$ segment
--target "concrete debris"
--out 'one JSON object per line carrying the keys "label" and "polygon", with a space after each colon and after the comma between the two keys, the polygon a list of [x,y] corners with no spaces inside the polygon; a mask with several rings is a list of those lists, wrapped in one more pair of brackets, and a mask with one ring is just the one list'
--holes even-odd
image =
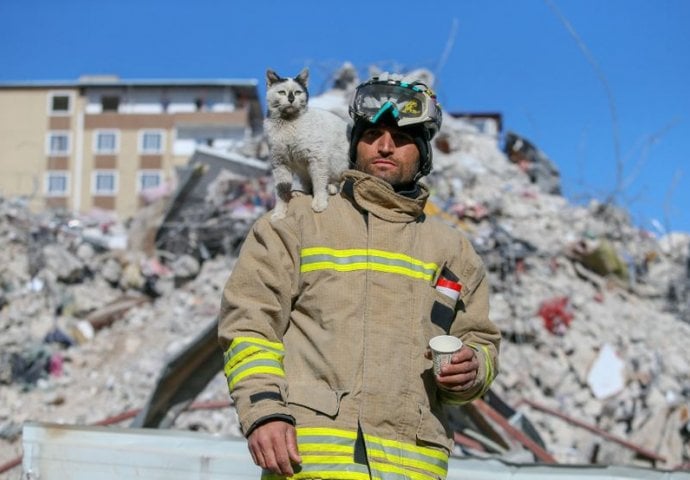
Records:
{"label": "concrete debris", "polygon": [[555,165],[545,154],[526,139],[513,132],[507,132],[505,138],[504,150],[510,160],[517,165],[527,174],[531,182],[539,186],[541,190],[547,193],[561,195],[560,177],[560,173]]}
{"label": "concrete debris", "polygon": [[[690,235],[661,235],[633,226],[623,208],[599,204],[573,205],[560,195],[559,173],[539,150],[517,134],[508,135],[506,148],[468,122],[448,115],[434,150],[434,171],[426,180],[433,190],[428,213],[465,232],[485,260],[492,289],[491,316],[504,333],[500,373],[491,391],[515,409],[512,416],[527,418],[543,441],[542,457],[565,463],[607,462],[673,468],[690,460],[690,370],[687,366],[687,343],[690,336]],[[189,344],[216,316],[223,286],[252,221],[272,207],[272,180],[261,159],[248,159],[239,152],[214,153],[205,150],[179,177],[177,190],[154,200],[135,217],[122,224],[101,213],[74,217],[29,211],[19,200],[0,200],[0,465],[21,453],[16,428],[27,420],[87,424],[143,406],[166,363]],[[458,446],[457,455],[480,451],[490,456],[491,444],[504,451],[504,458],[536,458],[496,423],[492,425],[506,441],[460,431],[466,447]],[[182,430],[191,424],[208,432],[239,435],[234,411],[229,406],[222,414],[182,413],[171,426]],[[352,68],[344,68],[336,77],[337,87],[314,99],[341,111],[354,82]],[[198,401],[228,399],[226,382],[220,371],[200,394]],[[557,411],[593,426],[587,429],[554,415]],[[607,351],[617,352],[615,370],[601,356]],[[622,442],[645,447],[647,454]],[[600,382],[601,371],[614,375]]]}

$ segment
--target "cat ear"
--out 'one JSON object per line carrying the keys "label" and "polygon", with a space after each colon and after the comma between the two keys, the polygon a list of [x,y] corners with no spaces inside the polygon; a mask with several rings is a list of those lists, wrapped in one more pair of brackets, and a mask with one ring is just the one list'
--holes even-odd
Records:
{"label": "cat ear", "polygon": [[267,69],[266,74],[266,83],[268,87],[281,80],[281,76],[280,78],[273,70],[269,69]]}
{"label": "cat ear", "polygon": [[302,69],[302,71],[297,75],[298,76],[294,79],[299,83],[306,89],[308,84],[309,71],[308,67],[306,67]]}

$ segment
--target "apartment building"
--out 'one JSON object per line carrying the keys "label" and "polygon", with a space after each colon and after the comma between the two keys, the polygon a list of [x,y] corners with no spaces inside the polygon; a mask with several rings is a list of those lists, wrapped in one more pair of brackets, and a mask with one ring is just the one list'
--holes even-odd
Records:
{"label": "apartment building", "polygon": [[122,220],[132,215],[142,204],[142,195],[148,189],[155,189],[175,180],[175,167],[186,164],[198,144],[224,150],[261,132],[262,113],[255,79],[161,80],[126,80],[113,76],[84,76],[77,81],[29,82],[0,83],[0,196],[25,198],[33,210],[60,209],[75,212],[87,212],[93,209],[114,210]]}

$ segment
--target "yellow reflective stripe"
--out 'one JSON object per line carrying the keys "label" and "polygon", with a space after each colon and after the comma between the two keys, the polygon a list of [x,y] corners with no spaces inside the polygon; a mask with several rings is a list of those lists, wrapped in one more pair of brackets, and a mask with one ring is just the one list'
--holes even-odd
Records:
{"label": "yellow reflective stripe", "polygon": [[[382,480],[375,477],[370,477],[369,472],[362,472],[338,470],[333,471],[317,470],[308,470],[304,469],[288,478],[295,479],[302,479],[345,480]],[[261,477],[262,480],[285,480],[287,477],[269,473],[264,473]]]}
{"label": "yellow reflective stripe", "polygon": [[343,272],[361,270],[368,270],[399,274],[417,279],[432,280],[439,266],[432,262],[424,262],[404,254],[373,249],[345,249],[339,250],[323,247],[311,247],[301,250],[302,264],[300,268],[301,273],[329,269]]}
{"label": "yellow reflective stripe", "polygon": [[[447,467],[444,467],[420,460],[416,460],[403,456],[393,455],[382,450],[372,449],[368,449],[367,453],[370,459],[370,464],[380,466],[386,465],[392,468],[401,468],[394,465],[397,464],[403,467],[409,467],[443,476],[447,475]],[[376,462],[375,459],[381,460],[385,460],[387,463]],[[401,470],[408,472],[405,468]]]}
{"label": "yellow reflective stripe", "polygon": [[349,271],[362,270],[367,269],[368,262],[362,262],[346,264],[340,264],[332,262],[316,262],[301,266],[301,272],[308,272],[317,270],[332,269],[338,271]]}
{"label": "yellow reflective stripe", "polygon": [[255,350],[251,356],[241,361],[234,362],[229,362],[225,365],[224,370],[226,377],[232,376],[236,372],[241,369],[256,362],[257,363],[263,362],[275,364],[278,366],[282,367],[282,359],[283,357],[274,353],[259,350]]}
{"label": "yellow reflective stripe", "polygon": [[242,372],[228,380],[228,385],[231,390],[237,382],[246,377],[251,375],[260,374],[266,374],[275,375],[281,377],[285,377],[285,374],[282,368],[271,367],[263,366],[258,366],[260,367],[251,368],[242,371]]}
{"label": "yellow reflective stripe", "polygon": [[225,360],[226,364],[230,358],[235,356],[245,349],[253,345],[265,350],[273,351],[279,354],[284,354],[284,347],[282,343],[278,342],[273,342],[265,339],[254,337],[235,337],[225,353]]}
{"label": "yellow reflective stripe", "polygon": [[[396,464],[400,467],[407,467],[416,469],[433,475],[444,476],[447,474],[447,467],[448,455],[443,451],[434,449],[372,436],[365,434],[365,441],[367,444],[367,450],[370,460],[378,459],[389,462],[385,465]],[[419,472],[420,478],[428,478],[430,477]],[[409,471],[402,469],[410,474],[415,472]],[[391,470],[392,473],[400,473],[396,471]]]}
{"label": "yellow reflective stripe", "polygon": [[352,456],[339,456],[331,455],[327,456],[317,455],[300,455],[303,463],[314,464],[352,464],[353,460]]}
{"label": "yellow reflective stripe", "polygon": [[226,376],[228,371],[236,368],[252,360],[257,356],[261,356],[261,358],[270,358],[282,362],[283,354],[268,351],[259,347],[249,346],[229,358],[225,365]]}
{"label": "yellow reflective stripe", "polygon": [[325,452],[342,453],[353,454],[354,450],[354,446],[352,445],[321,444],[314,443],[299,443],[299,448],[300,452]]}
{"label": "yellow reflective stripe", "polygon": [[336,429],[320,427],[297,427],[297,436],[330,436],[339,437],[347,439],[356,440],[357,434],[355,431],[352,431]]}
{"label": "yellow reflective stripe", "polygon": [[[406,479],[429,480],[446,476],[448,456],[444,451],[369,435],[364,435],[365,443],[369,465],[372,469],[372,478],[383,480],[402,480]],[[353,469],[366,471],[366,467],[355,463],[353,458],[357,432],[353,431],[319,427],[297,427],[298,443],[302,458],[302,470],[295,477],[334,479],[359,478],[343,475]],[[343,465],[348,465],[343,470]]]}
{"label": "yellow reflective stripe", "polygon": [[282,352],[284,351],[283,343],[279,342],[275,342],[263,338],[255,337],[235,337],[231,343],[230,348],[239,344],[243,343],[247,343],[259,345]]}
{"label": "yellow reflective stripe", "polygon": [[317,255],[331,255],[337,257],[372,256],[377,256],[389,259],[406,261],[412,264],[421,266],[425,268],[434,269],[438,268],[436,264],[432,262],[424,262],[407,255],[395,252],[391,252],[375,249],[342,249],[338,250],[325,247],[311,247],[302,249],[301,254],[302,257]]}
{"label": "yellow reflective stripe", "polygon": [[495,374],[489,348],[487,345],[481,345],[473,343],[468,343],[468,345],[476,351],[482,350],[480,351],[483,353],[485,370],[484,386],[479,393],[472,398],[473,399],[479,398],[481,396],[489,389],[492,382],[495,377]]}
{"label": "yellow reflective stripe", "polygon": [[224,371],[230,390],[242,379],[255,374],[267,374],[285,377],[283,366],[284,348],[282,343],[255,337],[235,337],[224,355]]}
{"label": "yellow reflective stripe", "polygon": [[480,345],[484,353],[485,359],[485,367],[486,371],[485,384],[483,388],[481,394],[483,395],[487,391],[495,377],[495,373],[493,367],[493,363],[491,359],[489,348],[485,345]]}
{"label": "yellow reflective stripe", "polygon": [[408,451],[414,453],[418,453],[422,455],[432,457],[446,462],[448,457],[446,453],[443,451],[426,447],[422,447],[407,443],[405,443],[373,436],[369,435],[365,435],[364,437],[366,441],[379,444],[386,447]]}
{"label": "yellow reflective stripe", "polygon": [[[389,464],[381,463],[373,461],[370,461],[370,466],[372,470],[372,474],[377,473],[381,473],[381,478],[386,480],[390,477],[384,473],[393,474],[397,476],[399,475],[402,479],[429,480],[436,480],[437,476],[428,475],[418,472],[402,468]],[[441,476],[445,477],[448,472],[442,472]]]}
{"label": "yellow reflective stripe", "polygon": [[389,273],[394,273],[413,278],[426,280],[430,281],[434,275],[415,271],[404,268],[372,263],[358,263],[345,265],[337,264],[330,262],[320,262],[301,266],[301,272],[305,273],[318,270],[332,270],[344,272],[348,271],[367,270],[377,271]]}

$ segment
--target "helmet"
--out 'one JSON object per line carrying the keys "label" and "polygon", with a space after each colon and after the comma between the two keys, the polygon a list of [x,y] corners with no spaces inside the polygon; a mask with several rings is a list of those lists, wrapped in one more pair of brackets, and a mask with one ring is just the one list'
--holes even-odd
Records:
{"label": "helmet", "polygon": [[416,81],[409,82],[390,78],[391,76],[385,74],[373,78],[357,87],[349,111],[350,115],[354,122],[351,133],[350,160],[353,165],[356,160],[356,144],[365,129],[380,122],[392,120],[394,124],[411,134],[420,152],[420,176],[427,175],[432,169],[432,154],[430,141],[439,130],[442,122],[442,110],[432,90],[422,82]]}

